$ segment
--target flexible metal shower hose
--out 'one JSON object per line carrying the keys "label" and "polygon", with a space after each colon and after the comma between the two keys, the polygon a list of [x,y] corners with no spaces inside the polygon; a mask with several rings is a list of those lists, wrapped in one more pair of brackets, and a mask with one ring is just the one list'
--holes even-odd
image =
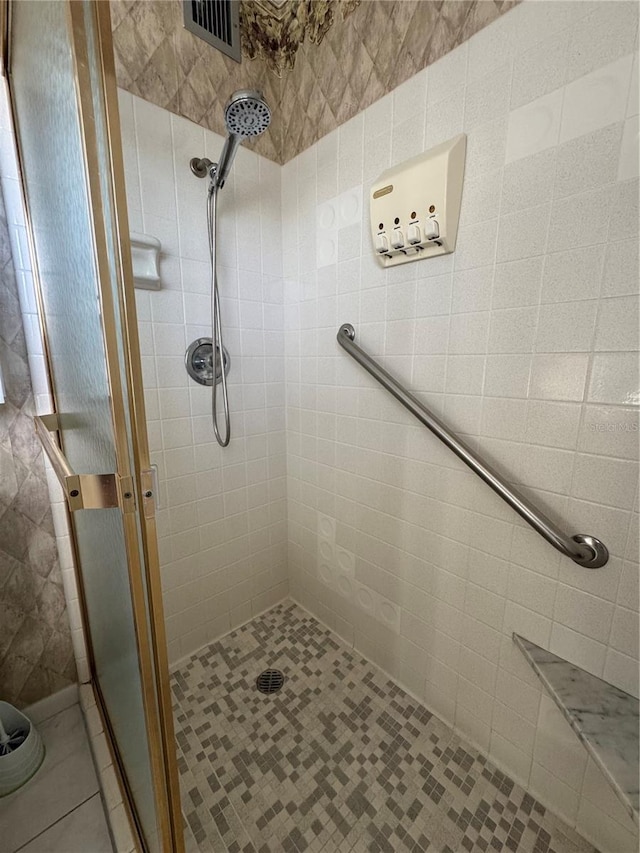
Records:
{"label": "flexible metal shower hose", "polygon": [[[218,185],[212,170],[212,179],[209,186],[207,206],[207,216],[209,236],[209,244],[211,264],[211,298],[213,379],[212,388],[212,422],[216,439],[220,446],[225,447],[229,444],[230,436],[230,420],[228,394],[224,361],[224,356],[217,274],[216,241],[217,209],[217,201]],[[219,364],[220,368],[225,426],[224,438],[221,434],[218,424],[217,399],[217,385],[216,378]]]}

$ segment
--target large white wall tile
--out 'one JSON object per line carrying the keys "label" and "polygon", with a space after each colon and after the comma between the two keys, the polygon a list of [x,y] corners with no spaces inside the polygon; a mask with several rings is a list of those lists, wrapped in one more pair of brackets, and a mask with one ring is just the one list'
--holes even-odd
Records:
{"label": "large white wall tile", "polygon": [[587,754],[566,719],[550,697],[543,694],[540,707],[534,752],[534,760],[575,791],[580,791],[587,762]]}
{"label": "large white wall tile", "polygon": [[563,142],[623,120],[626,112],[631,76],[633,57],[629,51],[628,55],[584,76],[579,77],[567,85],[565,90],[559,141]]}
{"label": "large white wall tile", "polygon": [[502,190],[501,213],[505,214],[526,208],[538,206],[551,200],[553,191],[556,168],[556,148],[550,148],[531,156],[520,158],[509,163],[505,166]]}
{"label": "large white wall tile", "polygon": [[566,820],[570,825],[576,821],[580,798],[578,793],[552,773],[547,770],[543,765],[534,760],[531,771],[530,784],[531,793],[543,803],[548,805],[553,811]]}
{"label": "large white wall tile", "polygon": [[588,392],[588,402],[607,403],[616,403],[628,405],[638,405],[640,398],[639,368],[637,355],[633,353],[604,352],[593,355],[591,377]]}
{"label": "large white wall tile", "polygon": [[638,10],[633,2],[621,2],[616,7],[615,14],[611,14],[611,7],[606,3],[597,3],[592,13],[582,18],[572,27],[566,81],[573,80],[611,62],[619,57],[631,52],[636,44],[638,25]]}
{"label": "large white wall tile", "polygon": [[544,3],[533,2],[524,4],[519,8],[516,23],[516,33],[515,38],[518,51],[525,52],[534,46],[554,38],[556,34],[565,30],[590,13],[593,9],[593,3],[576,3],[571,0],[557,0],[553,7],[553,14],[549,14],[550,7]]}
{"label": "large white wall tile", "polygon": [[606,645],[591,639],[567,627],[559,622],[555,622],[552,629],[550,644],[550,651],[562,658],[574,664],[599,677],[603,675],[607,649]]}
{"label": "large white wall tile", "polygon": [[639,697],[639,674],[638,659],[635,657],[628,656],[609,647],[606,659],[603,678],[633,696]]}
{"label": "large white wall tile", "polygon": [[639,152],[639,138],[640,132],[638,115],[636,114],[625,121],[620,152],[620,156],[617,176],[619,181],[627,180],[638,177],[640,153]]}
{"label": "large white wall tile", "polygon": [[636,236],[634,229],[639,213],[639,182],[637,178],[629,181],[619,182],[614,188],[609,226],[609,240],[623,240],[632,239]]}
{"label": "large white wall tile", "polygon": [[563,89],[557,89],[552,92],[511,111],[509,115],[506,158],[507,164],[519,159],[531,156],[557,145],[560,135],[560,129],[563,106]]}
{"label": "large white wall tile", "polygon": [[555,183],[555,197],[562,198],[609,184],[616,179],[623,126],[621,121],[583,135],[564,143],[558,148]]}
{"label": "large white wall tile", "polygon": [[465,109],[465,127],[470,129],[479,124],[496,119],[508,112],[511,83],[511,63],[502,61],[499,66],[486,75],[478,77],[469,77],[466,90]]}
{"label": "large white wall tile", "polygon": [[577,302],[570,302],[542,305],[540,309],[535,346],[536,352],[559,353],[586,351],[590,349],[595,327],[598,305],[597,300],[583,301]]}
{"label": "large white wall tile", "polygon": [[564,82],[567,67],[570,32],[564,29],[551,38],[539,42],[531,48],[517,56],[514,63],[513,82],[511,96],[511,107],[515,108],[530,102],[555,90]]}
{"label": "large white wall tile", "polygon": [[544,303],[597,298],[600,294],[606,246],[601,244],[546,255],[545,259],[541,299]]}
{"label": "large white wall tile", "polygon": [[557,591],[554,614],[554,620],[600,642],[607,642],[612,622],[614,608],[610,603],[572,588],[559,584]]}

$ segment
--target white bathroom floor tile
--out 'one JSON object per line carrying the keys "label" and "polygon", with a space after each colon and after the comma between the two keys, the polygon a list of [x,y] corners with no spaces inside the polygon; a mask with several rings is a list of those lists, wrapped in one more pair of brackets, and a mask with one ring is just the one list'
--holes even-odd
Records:
{"label": "white bathroom floor tile", "polygon": [[99,788],[80,708],[75,705],[43,722],[38,728],[45,744],[46,754],[41,768],[29,782],[13,794],[0,800],[0,835],[2,851],[15,851],[29,842],[97,792]]}
{"label": "white bathroom floor tile", "polygon": [[89,853],[112,853],[113,849],[104,813],[103,805],[99,794],[94,794],[91,798],[81,804],[27,844],[19,849],[19,853]]}

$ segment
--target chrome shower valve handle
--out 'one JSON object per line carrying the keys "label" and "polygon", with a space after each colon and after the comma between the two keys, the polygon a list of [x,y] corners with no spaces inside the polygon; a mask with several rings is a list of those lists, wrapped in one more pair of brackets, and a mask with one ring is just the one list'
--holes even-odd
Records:
{"label": "chrome shower valve handle", "polygon": [[[211,337],[203,337],[195,340],[189,345],[185,354],[185,365],[190,378],[202,385],[209,386],[213,384],[214,376],[213,344]],[[215,382],[219,385],[222,381],[222,364],[227,375],[230,368],[230,357],[226,347],[223,347],[221,360],[219,348],[216,350],[215,369]]]}

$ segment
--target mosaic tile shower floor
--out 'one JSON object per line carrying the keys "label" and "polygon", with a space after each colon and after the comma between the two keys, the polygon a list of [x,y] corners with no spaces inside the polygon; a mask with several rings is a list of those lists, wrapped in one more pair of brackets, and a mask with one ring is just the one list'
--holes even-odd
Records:
{"label": "mosaic tile shower floor", "polygon": [[[192,656],[172,677],[183,811],[189,825],[192,847],[204,853],[271,853],[304,851],[330,853],[395,853],[399,851],[450,853],[473,851],[529,853],[594,853],[594,849],[444,724],[298,606],[287,601]],[[265,695],[256,690],[255,678],[268,666],[284,670],[286,681],[280,693]]]}

